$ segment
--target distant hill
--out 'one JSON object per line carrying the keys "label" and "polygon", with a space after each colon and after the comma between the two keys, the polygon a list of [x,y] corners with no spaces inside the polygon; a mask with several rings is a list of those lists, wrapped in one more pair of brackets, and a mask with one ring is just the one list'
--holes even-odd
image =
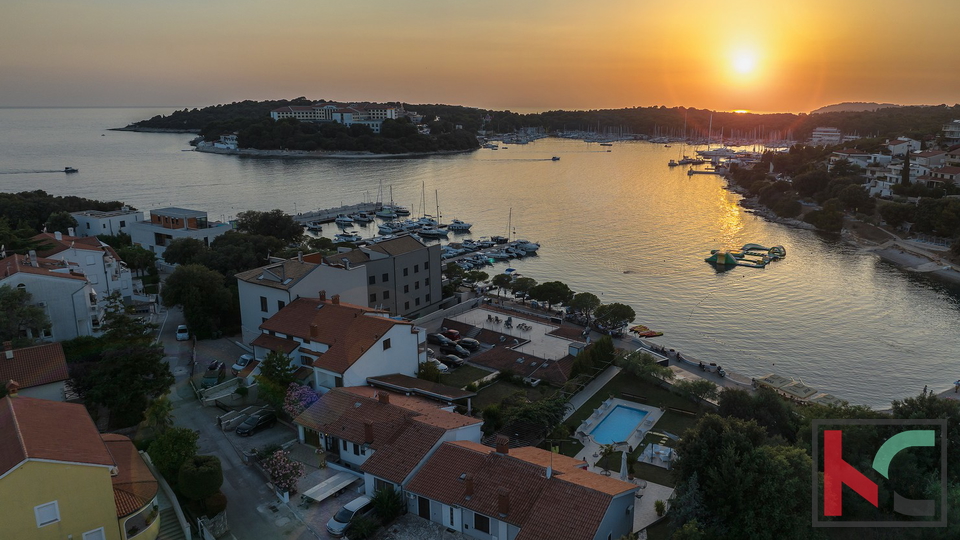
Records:
{"label": "distant hill", "polygon": [[872,112],[881,109],[902,107],[900,105],[889,103],[861,102],[844,102],[842,103],[825,106],[812,111],[811,114],[834,112]]}

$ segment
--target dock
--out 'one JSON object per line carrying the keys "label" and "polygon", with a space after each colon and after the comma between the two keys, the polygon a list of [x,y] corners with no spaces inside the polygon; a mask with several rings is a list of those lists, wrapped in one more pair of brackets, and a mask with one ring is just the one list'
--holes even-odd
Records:
{"label": "dock", "polygon": [[320,209],[313,211],[300,213],[295,215],[291,215],[292,218],[303,224],[311,222],[328,223],[334,221],[338,214],[351,214],[359,212],[363,212],[372,213],[377,211],[382,207],[382,203],[370,202],[325,209]]}

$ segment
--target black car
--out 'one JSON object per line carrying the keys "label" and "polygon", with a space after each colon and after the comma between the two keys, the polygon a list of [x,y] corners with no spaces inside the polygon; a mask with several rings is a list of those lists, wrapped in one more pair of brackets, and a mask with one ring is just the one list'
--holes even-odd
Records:
{"label": "black car", "polygon": [[462,338],[456,343],[460,346],[472,351],[478,350],[480,347],[480,342],[475,339],[469,338]]}
{"label": "black car", "polygon": [[465,358],[470,356],[470,352],[466,349],[454,343],[444,344],[439,347],[440,352],[446,354],[452,354],[460,357]]}
{"label": "black car", "polygon": [[436,344],[441,345],[453,344],[454,342],[445,336],[438,333],[428,334],[427,339],[428,343]]}
{"label": "black car", "polygon": [[458,367],[464,365],[465,361],[461,358],[455,355],[451,354],[447,354],[437,358],[441,363],[451,368]]}
{"label": "black car", "polygon": [[248,436],[253,434],[260,430],[272,427],[276,423],[277,418],[274,412],[270,411],[259,411],[251,415],[242,423],[235,430],[238,435],[243,436]]}

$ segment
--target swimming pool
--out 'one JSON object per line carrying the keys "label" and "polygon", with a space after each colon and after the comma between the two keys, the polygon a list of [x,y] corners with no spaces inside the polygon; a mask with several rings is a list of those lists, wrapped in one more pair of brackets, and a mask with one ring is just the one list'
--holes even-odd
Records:
{"label": "swimming pool", "polygon": [[596,442],[600,444],[608,444],[626,441],[648,413],[645,411],[622,405],[618,405],[591,431],[591,435]]}

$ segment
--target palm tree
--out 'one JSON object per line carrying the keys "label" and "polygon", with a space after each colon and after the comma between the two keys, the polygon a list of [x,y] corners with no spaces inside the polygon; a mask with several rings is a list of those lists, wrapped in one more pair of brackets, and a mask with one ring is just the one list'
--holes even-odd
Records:
{"label": "palm tree", "polygon": [[173,425],[172,404],[165,394],[152,402],[145,412],[146,424],[151,427],[158,433],[162,433]]}

